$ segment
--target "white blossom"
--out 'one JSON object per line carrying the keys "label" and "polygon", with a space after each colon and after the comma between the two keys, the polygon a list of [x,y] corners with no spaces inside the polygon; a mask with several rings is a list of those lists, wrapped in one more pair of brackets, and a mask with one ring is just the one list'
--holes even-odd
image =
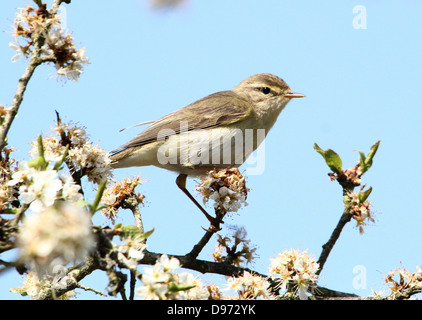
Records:
{"label": "white blossom", "polygon": [[[62,133],[66,135],[72,143],[67,154],[67,159],[73,163],[75,172],[83,168],[87,176],[88,180],[98,184],[102,181],[111,177],[112,176],[111,165],[111,161],[105,151],[101,148],[92,144],[89,139],[84,128],[72,123],[67,124],[61,123],[61,125],[52,129],[56,131],[58,136]],[[44,157],[47,162],[56,162],[62,159],[65,148],[57,137],[52,136],[43,138]],[[40,156],[38,152],[38,141],[33,141],[30,153],[31,157],[35,158]]]}
{"label": "white blossom", "polygon": [[59,261],[64,265],[75,260],[82,259],[85,255],[92,247],[94,243],[93,236],[91,230],[91,221],[89,212],[84,208],[68,203],[60,203],[37,213],[29,215],[25,218],[21,226],[17,239],[20,257],[23,261],[35,267],[35,269],[40,275],[44,275],[52,269],[52,264],[56,265]]}
{"label": "white blossom", "polygon": [[13,63],[17,62],[23,54],[22,48],[16,43],[10,41],[9,46],[12,50],[16,51],[16,53],[11,59]]}
{"label": "white blossom", "polygon": [[252,274],[252,273],[245,271],[241,276],[237,277],[229,277],[227,281],[228,290],[236,290],[240,299],[274,299],[274,296],[269,292],[270,284],[267,279],[261,276]]}
{"label": "white blossom", "polygon": [[246,206],[248,205],[246,201],[247,193],[249,189],[246,188],[245,179],[240,173],[237,168],[230,168],[232,169],[213,170],[209,171],[207,176],[201,177],[202,183],[196,186],[196,189],[202,194],[204,203],[211,199],[214,201],[214,209],[222,209],[227,212],[237,212],[243,205]]}
{"label": "white blossom", "polygon": [[158,300],[175,300],[196,299],[205,298],[209,296],[206,289],[202,287],[202,283],[191,274],[187,272],[178,273],[180,262],[174,257],[170,258],[166,255],[162,255],[156,262],[155,267],[145,267],[144,272],[141,279],[143,286],[136,289],[136,293],[141,299]]}
{"label": "white blossom", "polygon": [[157,262],[157,264],[158,266],[163,268],[165,272],[166,271],[172,271],[176,269],[180,266],[180,263],[178,259],[174,258],[175,257],[170,258],[165,254],[160,257],[160,258]]}
{"label": "white blossom", "polygon": [[60,179],[61,179],[63,183],[62,192],[62,197],[66,200],[73,202],[76,202],[83,199],[83,195],[79,192],[81,188],[80,186],[76,184],[71,176],[66,174],[60,174]]}
{"label": "white blossom", "polygon": [[49,170],[43,171],[33,170],[30,174],[31,183],[28,185],[25,184],[20,186],[19,190],[20,192],[20,200],[25,204],[30,204],[29,208],[33,211],[39,212],[50,206],[52,206],[56,200],[58,191],[64,186],[58,176],[58,172],[55,170]]}
{"label": "white blossom", "polygon": [[270,259],[271,262],[269,270],[273,279],[281,281],[280,288],[282,290],[286,290],[288,285],[294,285],[298,294],[300,299],[307,299],[307,292],[308,288],[316,283],[318,279],[318,275],[317,272],[319,268],[319,264],[313,258],[308,255],[307,251],[300,252],[294,249],[293,249],[282,252],[275,257]]}

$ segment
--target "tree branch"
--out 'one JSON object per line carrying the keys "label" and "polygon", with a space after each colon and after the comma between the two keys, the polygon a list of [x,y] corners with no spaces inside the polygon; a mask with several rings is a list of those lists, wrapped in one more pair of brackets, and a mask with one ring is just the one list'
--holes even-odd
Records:
{"label": "tree branch", "polygon": [[[214,226],[210,223],[210,228],[206,230],[206,232],[202,238],[200,240],[186,256],[190,258],[191,259],[195,259],[209,241],[215,232],[214,230],[215,230]],[[215,212],[216,218],[215,218],[217,226],[221,223],[223,223],[223,219],[226,213],[226,212],[223,211],[219,209],[216,209]]]}
{"label": "tree branch", "polygon": [[67,4],[70,4],[71,2],[71,0],[54,0],[54,1],[51,8],[49,12],[52,14],[56,14],[58,11],[60,6],[63,2]]}
{"label": "tree branch", "polygon": [[51,300],[64,294],[69,291],[80,287],[79,281],[80,281],[95,270],[99,268],[97,260],[92,256],[88,255],[85,260],[85,263],[79,268],[72,268],[62,280],[61,283],[66,283],[66,285],[55,286],[49,287],[43,287],[40,293],[37,298],[40,300]]}
{"label": "tree branch", "polygon": [[141,233],[144,233],[144,230],[142,218],[139,208],[139,203],[137,197],[135,193],[133,193],[130,197],[125,200],[122,206],[122,207],[126,209],[130,209],[132,212],[135,220],[135,224],[138,228]]}
{"label": "tree branch", "polygon": [[[7,135],[22,103],[27,86],[34,73],[36,68],[41,64],[45,62],[55,62],[55,57],[51,55],[50,56],[42,57],[42,48],[45,43],[45,35],[50,27],[48,24],[45,29],[42,28],[33,34],[32,39],[34,46],[31,54],[30,61],[24,73],[18,82],[18,86],[11,105],[5,116],[4,122],[0,130],[0,152],[7,144]],[[63,0],[55,0],[50,11],[51,14],[56,14],[60,5]],[[41,1],[35,1],[36,4],[42,7]]]}
{"label": "tree branch", "polygon": [[202,238],[200,240],[186,256],[187,257],[188,257],[191,259],[196,259],[196,258],[211,238],[213,235],[215,233],[209,230],[206,230],[206,232]]}
{"label": "tree branch", "polygon": [[353,187],[341,184],[343,188],[343,200],[345,209],[337,225],[333,231],[328,241],[322,247],[323,249],[318,260],[319,265],[319,269],[317,272],[318,276],[320,274],[330,253],[339,237],[345,225],[351,220],[352,216],[350,208],[351,196],[352,191],[353,193]]}
{"label": "tree branch", "polygon": [[[97,294],[102,294],[97,290],[83,286],[78,283],[84,278],[96,270],[101,270],[106,271],[109,277],[109,294],[114,295],[120,293],[123,299],[127,299],[124,288],[127,278],[123,273],[116,270],[116,267],[123,269],[128,269],[131,273],[130,294],[129,299],[134,299],[135,279],[143,277],[139,272],[131,268],[127,258],[113,250],[113,245],[110,239],[111,235],[101,228],[95,227],[94,231],[97,236],[97,250],[93,254],[86,257],[84,264],[67,270],[66,275],[60,282],[61,286],[44,287],[37,298],[43,300],[48,300],[57,298],[69,291],[79,288],[85,290],[93,291]],[[266,279],[273,282],[267,275],[259,273],[250,269],[239,267],[223,262],[214,262],[196,259],[192,259],[189,255],[169,255],[176,258],[180,261],[182,268],[193,270],[202,273],[212,273],[227,276],[241,276],[244,272],[248,272]],[[314,288],[314,295],[318,298],[336,297],[341,298],[356,298],[357,296],[353,294],[341,292],[318,286]],[[144,258],[137,262],[138,264],[151,265],[155,265],[163,254],[151,252],[144,250]]]}
{"label": "tree branch", "polygon": [[332,233],[331,236],[327,242],[322,247],[323,249],[318,260],[319,266],[320,266],[318,271],[317,272],[318,276],[320,274],[331,251],[339,237],[341,233],[344,226],[351,220],[351,216],[349,212],[344,212],[341,217],[336,227]]}
{"label": "tree branch", "polygon": [[35,70],[43,61],[39,58],[40,49],[44,42],[40,34],[38,34],[35,41],[34,50],[31,57],[29,64],[26,69],[23,75],[19,80],[17,90],[13,99],[12,104],[5,116],[4,122],[1,128],[0,133],[0,151],[7,145],[7,135],[9,131],[13,121],[17,114],[20,106],[23,100],[24,94],[26,90],[27,85],[33,74]]}

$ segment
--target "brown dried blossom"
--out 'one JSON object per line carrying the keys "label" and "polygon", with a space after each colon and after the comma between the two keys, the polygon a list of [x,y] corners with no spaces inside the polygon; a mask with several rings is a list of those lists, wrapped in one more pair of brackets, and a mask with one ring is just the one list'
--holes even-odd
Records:
{"label": "brown dried blossom", "polygon": [[[218,239],[218,243],[212,256],[216,262],[221,262],[225,261],[237,266],[240,266],[242,262],[250,263],[255,257],[256,248],[250,245],[250,240],[246,239],[247,234],[246,230],[242,227],[234,228],[234,232],[231,237],[227,236],[223,237],[217,233]],[[226,255],[223,255],[223,248],[226,252]]]}
{"label": "brown dried blossom", "polygon": [[[61,25],[60,16],[51,13],[46,9],[46,5],[42,5],[39,9],[35,9],[28,5],[26,8],[22,8],[16,15],[12,33],[16,42],[8,44],[16,53],[11,62],[16,62],[22,55],[27,58],[32,55],[37,38],[41,37],[43,40],[40,52],[40,58],[47,62],[54,62],[57,72],[57,76],[70,79],[76,82],[83,71],[83,65],[89,63],[89,59],[84,54],[84,49],[77,50],[75,46],[73,37],[64,31]],[[22,40],[19,43],[18,39]]]}
{"label": "brown dried blossom", "polygon": [[[417,267],[416,266],[417,272],[413,273],[405,269],[397,269],[391,272],[386,276],[385,280],[388,285],[391,292],[390,297],[393,299],[398,299],[409,298],[411,295],[422,292],[422,269]],[[398,276],[398,279],[395,278]]]}
{"label": "brown dried blossom", "polygon": [[3,125],[4,121],[8,111],[3,105],[0,105],[0,125]]}
{"label": "brown dried blossom", "polygon": [[10,157],[11,152],[13,152],[13,148],[4,148],[0,153],[0,212],[4,212],[11,206],[9,205],[17,206],[18,204],[13,205],[17,198],[18,186],[10,186],[8,183],[12,178],[13,173],[16,171],[17,165],[16,160]]}
{"label": "brown dried blossom", "polygon": [[363,227],[364,226],[366,225],[366,221],[375,222],[375,221],[370,209],[371,205],[372,204],[368,201],[361,202],[358,195],[354,193],[351,194],[350,210],[353,220],[354,218],[357,222],[357,227],[358,227],[361,234],[364,232]]}
{"label": "brown dried blossom", "polygon": [[342,169],[340,172],[336,173],[330,173],[328,174],[331,181],[337,180],[340,184],[347,184],[353,186],[359,186],[361,183],[361,177],[363,174],[362,170],[360,169],[361,165],[359,162],[356,166],[345,170]]}
{"label": "brown dried blossom", "polygon": [[[86,133],[85,128],[72,122],[64,123],[59,118],[57,125],[52,130],[56,132],[58,137],[52,136],[42,138],[43,144],[44,156],[47,161],[58,161],[63,155],[67,145],[68,151],[65,161],[70,165],[72,173],[76,171],[80,171],[87,176],[88,180],[98,184],[105,179],[112,177],[112,173],[110,164],[111,162],[106,153],[101,147],[94,146]],[[38,157],[38,140],[31,142],[30,154],[32,158]]]}
{"label": "brown dried blossom", "polygon": [[138,204],[144,204],[145,196],[139,193],[135,193],[135,189],[141,182],[140,177],[134,177],[133,179],[125,178],[123,182],[115,181],[113,185],[107,188],[104,192],[102,198],[102,204],[106,207],[102,209],[102,213],[109,219],[114,220],[118,211],[118,209],[125,206],[125,201],[131,197],[135,197]]}

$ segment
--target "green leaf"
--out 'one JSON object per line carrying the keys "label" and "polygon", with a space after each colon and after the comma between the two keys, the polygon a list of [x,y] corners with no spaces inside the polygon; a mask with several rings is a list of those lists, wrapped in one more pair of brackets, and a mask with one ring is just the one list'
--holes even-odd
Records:
{"label": "green leaf", "polygon": [[44,152],[44,148],[43,143],[42,136],[41,134],[38,138],[37,145],[38,143],[38,152],[39,156],[43,158],[45,161]]}
{"label": "green leaf", "polygon": [[42,135],[40,135],[37,140],[38,151],[39,157],[31,160],[27,163],[28,166],[35,169],[39,170],[43,170],[47,168],[48,164],[48,163],[45,159],[44,153],[44,149]]}
{"label": "green leaf", "polygon": [[195,287],[197,285],[195,285],[177,284],[173,282],[169,284],[168,289],[168,290],[172,292],[176,292],[186,290],[188,290]]}
{"label": "green leaf", "polygon": [[9,214],[16,214],[18,211],[18,209],[16,208],[5,208],[2,213]]}
{"label": "green leaf", "polygon": [[378,149],[380,142],[381,141],[377,141],[371,148],[369,153],[368,156],[364,156],[366,155],[361,151],[359,151],[360,157],[359,161],[360,163],[362,173],[363,173],[369,170],[372,165],[373,161],[373,157],[374,157]]}
{"label": "green leaf", "polygon": [[120,234],[120,235],[122,238],[133,237],[139,234],[140,232],[139,228],[137,226],[133,225],[124,225],[126,226],[122,226],[122,230]]}
{"label": "green leaf", "polygon": [[153,233],[155,229],[154,228],[149,231],[145,232],[144,232],[142,236],[145,238],[147,238]]}
{"label": "green leaf", "polygon": [[91,211],[92,215],[97,211],[100,209],[99,205],[103,194],[107,183],[107,180],[103,180],[98,186],[97,193],[95,198],[93,204],[89,206]]}
{"label": "green leaf", "polygon": [[359,192],[359,194],[357,196],[360,204],[364,203],[367,199],[372,191],[372,187],[371,186],[368,190]]}
{"label": "green leaf", "polygon": [[314,149],[319,153],[322,155],[326,162],[326,163],[332,171],[336,173],[340,173],[342,170],[342,161],[340,157],[337,153],[330,149],[322,150],[315,142],[314,147]]}
{"label": "green leaf", "polygon": [[119,235],[121,239],[127,238],[138,239],[145,239],[147,238],[153,233],[154,229],[151,230],[146,232],[141,232],[137,226],[133,225],[125,225],[125,226],[120,223],[115,226],[115,229],[121,229]]}
{"label": "green leaf", "polygon": [[55,163],[54,170],[58,171],[63,163],[65,159],[67,156],[69,148],[69,145],[67,145],[64,151],[61,159]]}
{"label": "green leaf", "polygon": [[366,159],[366,163],[370,166],[372,165],[373,158],[375,155],[378,149],[380,142],[381,141],[377,141],[371,148],[369,153]]}
{"label": "green leaf", "polygon": [[83,199],[79,199],[81,200],[78,200],[76,204],[81,207],[87,206],[89,209],[91,206],[91,204],[85,200]]}
{"label": "green leaf", "polygon": [[43,157],[39,157],[31,160],[27,162],[28,167],[33,168],[39,170],[45,169],[46,168],[48,164]]}

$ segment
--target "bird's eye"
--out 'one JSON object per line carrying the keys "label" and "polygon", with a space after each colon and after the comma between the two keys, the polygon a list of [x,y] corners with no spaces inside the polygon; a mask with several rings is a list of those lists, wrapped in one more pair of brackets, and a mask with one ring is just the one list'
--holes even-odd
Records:
{"label": "bird's eye", "polygon": [[265,94],[269,94],[271,91],[271,89],[267,87],[264,87],[260,90]]}

